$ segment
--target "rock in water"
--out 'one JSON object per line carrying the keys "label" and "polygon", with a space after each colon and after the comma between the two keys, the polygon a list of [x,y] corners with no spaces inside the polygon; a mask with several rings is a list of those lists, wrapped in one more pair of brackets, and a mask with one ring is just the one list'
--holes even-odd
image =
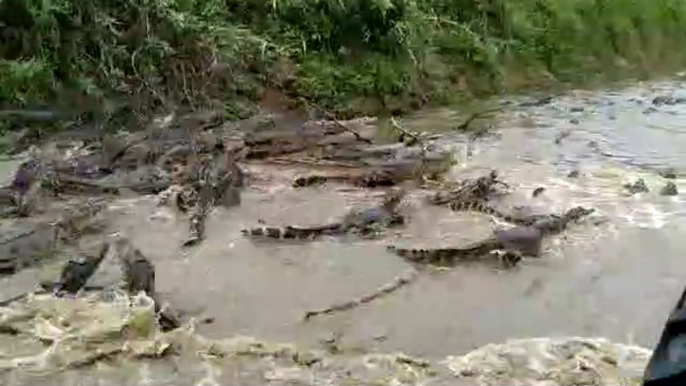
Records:
{"label": "rock in water", "polygon": [[17,224],[18,228],[11,228],[0,237],[0,271],[11,273],[28,266],[30,266],[52,255],[57,245],[57,233],[55,228],[49,224],[43,223],[36,223],[34,224]]}

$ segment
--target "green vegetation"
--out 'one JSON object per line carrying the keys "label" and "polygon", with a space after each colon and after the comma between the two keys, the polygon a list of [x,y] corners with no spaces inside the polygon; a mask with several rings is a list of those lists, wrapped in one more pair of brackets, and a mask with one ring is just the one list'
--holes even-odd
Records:
{"label": "green vegetation", "polygon": [[232,119],[252,114],[255,102],[266,87],[280,90],[294,100],[308,100],[344,115],[402,110],[458,97],[555,84],[580,83],[671,71],[686,63],[686,51],[680,50],[686,39],[686,2],[677,0],[220,0],[0,0],[0,107],[60,102],[120,125],[122,117],[148,117],[148,112],[171,106],[197,107],[220,103]]}

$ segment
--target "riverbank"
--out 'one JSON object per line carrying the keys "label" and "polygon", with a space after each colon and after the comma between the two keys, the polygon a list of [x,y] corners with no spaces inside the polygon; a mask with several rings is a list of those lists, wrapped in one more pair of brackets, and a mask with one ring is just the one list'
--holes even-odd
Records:
{"label": "riverbank", "polygon": [[3,0],[0,4],[0,16],[9,40],[0,50],[0,107],[15,107],[53,104],[116,128],[140,126],[156,110],[182,107],[223,106],[228,119],[238,119],[253,115],[266,90],[277,90],[292,107],[306,108],[322,115],[324,109],[344,118],[357,115],[406,112],[430,104],[526,89],[548,89],[607,82],[634,77],[645,78],[678,70],[686,63],[686,57],[679,48],[685,41],[686,5],[677,0],[543,1],[526,0],[455,3],[436,0],[415,2],[407,0],[291,1],[266,2],[247,0],[228,2],[213,0],[150,2],[137,0],[114,5],[101,1],[84,2],[71,0],[35,3]]}

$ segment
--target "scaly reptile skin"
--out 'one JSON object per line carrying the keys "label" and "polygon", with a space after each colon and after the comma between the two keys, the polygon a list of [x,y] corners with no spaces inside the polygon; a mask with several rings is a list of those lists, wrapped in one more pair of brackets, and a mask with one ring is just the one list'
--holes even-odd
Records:
{"label": "scaly reptile skin", "polygon": [[557,232],[564,230],[569,223],[590,214],[595,210],[578,206],[568,210],[564,215],[550,214],[527,214],[523,215],[509,214],[503,212],[483,201],[477,200],[465,200],[450,203],[450,208],[455,211],[472,211],[494,216],[513,224],[523,226],[534,226],[542,230],[547,229],[553,230],[560,228]]}
{"label": "scaly reptile skin", "polygon": [[153,263],[134,246],[129,239],[122,237],[108,243],[108,248],[113,252],[121,267],[122,271],[125,288],[128,293],[134,295],[142,291],[146,293],[149,297],[155,298],[155,271]]}
{"label": "scaly reptile skin", "polygon": [[428,198],[429,203],[436,205],[449,205],[453,203],[464,201],[487,201],[494,192],[497,185],[501,185],[507,187],[507,184],[498,179],[497,171],[493,170],[488,174],[474,179],[470,179],[460,182],[457,187],[453,188],[448,191],[439,192]]}
{"label": "scaly reptile skin", "polygon": [[[444,248],[422,249],[399,248],[389,245],[388,250],[412,263],[433,265],[438,266],[452,266],[460,262],[474,262],[486,260],[491,252],[499,250],[500,244],[493,237],[486,240],[477,242],[472,245],[454,248],[448,247]],[[512,254],[513,258],[509,261],[503,261],[504,264],[514,265],[518,263],[522,256],[518,254]]]}
{"label": "scaly reptile skin", "polygon": [[328,181],[349,182],[356,186],[370,188],[395,186],[404,179],[400,176],[395,175],[390,171],[379,170],[361,174],[347,175],[312,175],[296,178],[291,187],[298,188],[321,185]]}
{"label": "scaly reptile skin", "polygon": [[341,221],[330,224],[308,227],[293,226],[275,227],[259,227],[242,230],[246,236],[261,237],[276,239],[310,240],[325,235],[340,235],[348,233],[354,233],[364,235],[368,235],[380,230],[403,224],[405,217],[396,210],[407,192],[401,189],[395,189],[388,193],[380,206],[362,210],[353,210],[346,214]]}
{"label": "scaly reptile skin", "polygon": [[[205,238],[205,224],[207,217],[214,206],[219,203],[227,207],[240,205],[240,195],[237,190],[243,185],[243,171],[235,164],[236,155],[226,151],[222,148],[222,153],[213,159],[203,163],[192,178],[192,194],[185,200],[195,201],[190,218],[190,237],[184,242],[184,246],[196,245]],[[181,208],[178,201],[177,205]],[[184,198],[183,194],[180,198]]]}
{"label": "scaly reptile skin", "polygon": [[459,212],[476,212],[497,217],[503,220],[514,224],[523,225],[528,225],[529,220],[530,219],[507,214],[499,210],[485,202],[480,200],[459,200],[461,201],[450,202],[449,206],[451,210]]}
{"label": "scaly reptile skin", "polygon": [[525,256],[536,256],[540,254],[541,243],[544,236],[559,233],[566,229],[569,224],[594,212],[594,210],[578,206],[570,209],[562,215],[541,215],[517,220],[527,224],[517,226],[511,229],[496,231],[493,236],[489,237],[484,240],[478,241],[463,247],[454,247],[423,249],[399,248],[390,245],[387,249],[411,262],[436,265],[453,265],[459,262],[481,261],[494,251],[505,251],[505,258],[503,262],[507,265],[514,265]]}

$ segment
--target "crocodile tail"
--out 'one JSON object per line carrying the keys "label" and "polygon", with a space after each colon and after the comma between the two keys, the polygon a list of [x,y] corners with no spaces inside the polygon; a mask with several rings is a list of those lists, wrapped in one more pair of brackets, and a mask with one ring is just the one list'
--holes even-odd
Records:
{"label": "crocodile tail", "polygon": [[296,178],[293,182],[292,187],[295,188],[300,188],[304,187],[317,186],[325,183],[330,177],[318,175],[311,175],[309,176],[304,176]]}
{"label": "crocodile tail", "polygon": [[325,233],[325,230],[318,228],[304,228],[289,226],[283,227],[257,227],[242,230],[242,233],[247,236],[274,239],[285,239],[306,240],[315,238]]}
{"label": "crocodile tail", "polygon": [[449,263],[459,255],[460,249],[450,248],[424,249],[400,248],[394,246],[390,246],[386,249],[409,261],[418,263],[441,264],[445,264]]}
{"label": "crocodile tail", "polygon": [[449,206],[453,211],[474,212],[478,212],[483,213],[489,215],[497,215],[498,213],[494,208],[484,203],[479,201],[470,200],[468,201],[461,201],[451,202]]}

